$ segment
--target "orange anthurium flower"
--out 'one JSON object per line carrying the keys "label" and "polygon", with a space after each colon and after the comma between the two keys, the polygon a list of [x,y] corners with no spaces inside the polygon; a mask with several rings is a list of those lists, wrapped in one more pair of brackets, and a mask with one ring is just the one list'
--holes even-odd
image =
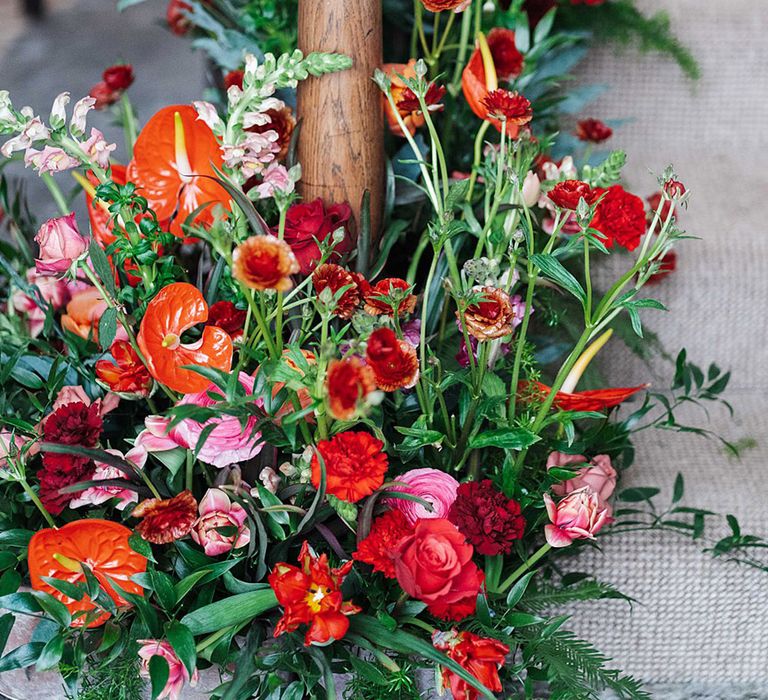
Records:
{"label": "orange anthurium flower", "polygon": [[[43,580],[43,576],[73,583],[81,583],[86,580],[81,565],[87,565],[104,589],[118,606],[129,605],[112,586],[110,579],[116,581],[118,585],[128,593],[143,595],[143,588],[132,581],[131,576],[146,571],[147,559],[129,546],[129,538],[133,531],[118,523],[99,519],[82,519],[67,524],[60,528],[47,528],[39,531],[31,538],[28,549],[28,561],[32,588],[48,593],[64,604],[73,616],[72,627],[82,627],[85,623],[85,613],[98,609],[86,594],[79,602],[68,597]],[[110,617],[110,613],[104,612],[88,623],[88,627],[99,627]]]}
{"label": "orange anthurium flower", "polygon": [[[617,406],[634,394],[648,387],[648,383],[633,387],[619,387],[596,390],[590,390],[570,393],[566,392],[557,392],[553,405],[559,410],[570,411],[603,411]],[[525,381],[519,383],[518,395],[525,401],[536,399],[544,400],[552,388],[540,382],[531,382]]]}
{"label": "orange anthurium flower", "polygon": [[[489,121],[501,132],[501,121],[488,118],[488,109],[484,102],[489,92],[499,89],[499,81],[507,81],[519,75],[523,65],[523,57],[516,47],[514,31],[502,28],[493,28],[486,38],[481,32],[478,36],[478,44],[462,74],[462,86],[465,97],[472,111],[480,118]],[[518,127],[508,123],[506,130],[509,136],[513,138],[517,136]]]}
{"label": "orange anthurium flower", "polygon": [[181,334],[198,323],[204,323],[208,317],[208,307],[200,291],[189,283],[173,283],[162,289],[150,302],[141,323],[137,339],[140,348],[147,361],[148,368],[153,377],[175,391],[193,393],[204,391],[210,384],[209,380],[196,372],[182,368],[187,365],[200,365],[226,371],[231,369],[233,350],[232,338],[223,329],[213,326],[206,326],[203,330],[201,339],[190,345],[181,344]]}
{"label": "orange anthurium flower", "polygon": [[[126,171],[127,179],[137,185],[160,221],[170,220],[170,232],[179,237],[184,237],[181,226],[192,213],[202,205],[217,203],[229,208],[229,194],[210,177],[217,177],[214,168],[222,169],[223,159],[217,139],[209,127],[198,119],[197,111],[190,105],[172,105],[159,110],[147,123],[140,133],[134,146],[134,156]],[[198,214],[196,221],[205,224],[213,221],[210,205]]]}

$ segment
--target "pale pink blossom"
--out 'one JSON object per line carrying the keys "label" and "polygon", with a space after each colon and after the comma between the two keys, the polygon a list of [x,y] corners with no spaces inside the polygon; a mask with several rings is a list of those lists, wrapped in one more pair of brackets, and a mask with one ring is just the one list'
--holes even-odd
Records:
{"label": "pale pink blossom", "polygon": [[70,123],[70,131],[73,136],[80,136],[85,133],[87,114],[93,109],[96,104],[96,99],[87,95],[74,104],[72,117]]}
{"label": "pale pink blossom", "polygon": [[7,430],[0,430],[0,472],[8,467],[9,459],[14,460],[18,459],[21,449],[29,442],[29,438]]}
{"label": "pale pink blossom", "polygon": [[281,111],[285,106],[285,102],[276,98],[269,98],[260,102],[258,113],[255,111],[247,112],[243,115],[242,122],[242,127],[246,130],[254,126],[264,126],[272,121],[270,116],[266,112],[270,110]]}
{"label": "pale pink blossom", "polygon": [[265,488],[272,493],[275,494],[280,486],[281,478],[279,474],[271,467],[268,466],[263,468],[259,474],[259,478]]}
{"label": "pale pink blossom", "polygon": [[80,166],[80,161],[66,153],[62,148],[46,145],[41,152],[31,147],[27,149],[24,157],[25,167],[32,167],[41,175],[47,173],[63,172]]}
{"label": "pale pink blossom", "polygon": [[[247,518],[246,511],[237,503],[232,503],[226,493],[219,489],[209,489],[199,504],[198,508],[200,516],[193,525],[191,533],[192,539],[203,548],[207,556],[216,556],[247,545],[250,540],[250,531],[244,523]],[[218,528],[233,527],[238,529],[232,535],[222,534]]]}
{"label": "pale pink blossom", "polygon": [[291,194],[294,190],[295,184],[288,171],[284,166],[276,162],[272,162],[266,169],[263,175],[263,182],[255,187],[260,199],[272,198],[277,194],[285,196]]}
{"label": "pale pink blossom", "polygon": [[445,472],[430,468],[422,468],[409,471],[395,478],[396,484],[390,487],[389,491],[400,491],[419,498],[430,504],[431,510],[420,502],[398,498],[389,498],[386,502],[389,507],[397,509],[403,512],[412,525],[419,519],[434,518],[447,518],[448,513],[456,497],[459,484],[455,478]]}
{"label": "pale pink blossom", "polygon": [[83,151],[90,156],[97,165],[103,169],[107,169],[109,166],[110,153],[114,151],[117,147],[115,143],[108,143],[101,131],[95,128],[91,128],[91,135],[89,139],[80,145]]}
{"label": "pale pink blossom", "polygon": [[138,654],[141,660],[140,675],[145,678],[150,678],[149,661],[154,656],[160,656],[166,660],[169,668],[169,675],[165,686],[158,696],[158,700],[166,699],[171,700],[181,700],[183,687],[187,682],[192,688],[198,684],[199,674],[196,668],[190,680],[188,671],[169,643],[164,640],[144,639],[137,642],[141,645]]}
{"label": "pale pink blossom", "polygon": [[522,197],[525,204],[528,208],[534,206],[539,199],[541,191],[541,184],[538,175],[533,171],[529,171],[524,179],[522,187]]}
{"label": "pale pink blossom", "polygon": [[279,137],[278,133],[272,129],[262,133],[247,133],[238,144],[224,144],[221,148],[226,166],[232,169],[239,169],[242,173],[243,177],[248,178],[263,171],[266,165],[274,160],[280,149],[278,142]]}
{"label": "pale pink blossom", "polygon": [[66,120],[66,107],[70,101],[70,92],[61,92],[55,99],[53,103],[49,120],[50,124],[55,128],[64,124]]}
{"label": "pale pink blossom", "polygon": [[[222,414],[203,423],[189,419],[183,420],[170,428],[170,419],[155,415],[145,420],[146,430],[141,433],[137,439],[137,444],[141,444],[150,452],[163,451],[179,447],[196,450],[204,429],[212,425],[216,426],[207,436],[204,443],[198,450],[198,458],[204,462],[220,468],[247,461],[257,455],[262,448],[261,434],[255,430],[258,420],[257,416],[249,416],[244,429],[237,416]],[[213,383],[203,392],[185,395],[178,405],[187,405],[191,404],[206,407],[214,406],[218,402],[209,395],[221,396],[220,390]],[[255,379],[242,371],[239,375],[240,384],[250,393],[253,389]]]}
{"label": "pale pink blossom", "polygon": [[25,124],[20,134],[10,139],[0,148],[0,152],[4,157],[9,158],[13,152],[27,149],[31,147],[33,143],[46,140],[50,137],[50,132],[47,127],[43,124],[39,117],[31,117]]}
{"label": "pale pink blossom", "polygon": [[[52,406],[52,412],[63,406],[75,402],[81,402],[88,406],[93,402],[80,385],[65,385],[60,390]],[[104,398],[96,399],[95,404],[98,408],[98,413],[102,417],[113,410],[119,405],[120,399],[116,394],[111,393],[107,393]]]}
{"label": "pale pink blossom", "polygon": [[569,546],[576,539],[593,539],[603,526],[612,521],[610,507],[603,503],[596,494],[588,486],[571,493],[556,504],[548,493],[543,496],[548,516],[552,522],[544,527],[546,542],[556,548]]}
{"label": "pale pink blossom", "polygon": [[198,114],[198,119],[202,121],[215,133],[221,132],[224,126],[223,122],[217,111],[215,106],[211,103],[206,101],[194,101],[192,103]]}
{"label": "pale pink blossom", "polygon": [[596,455],[588,464],[586,458],[582,455],[570,455],[559,452],[554,452],[549,455],[546,465],[548,470],[555,467],[568,468],[574,465],[586,465],[578,469],[576,477],[553,485],[551,489],[555,495],[561,497],[585,487],[589,487],[604,503],[614,492],[617,479],[617,474],[608,455]]}
{"label": "pale pink blossom", "polygon": [[[114,498],[119,499],[117,509],[122,510],[132,503],[138,502],[138,493],[132,489],[115,486],[93,486],[84,490],[68,504],[72,508],[100,505]],[[95,461],[95,470],[90,480],[113,480],[126,479],[126,474],[116,467],[101,462]],[[147,458],[147,451],[139,446],[129,450],[124,456],[120,451],[113,449],[105,449],[106,452],[131,462],[139,469],[143,469]]]}
{"label": "pale pink blossom", "polygon": [[75,261],[84,256],[88,248],[88,239],[81,235],[77,226],[74,212],[68,215],[50,219],[43,224],[35,237],[41,251],[36,261],[36,271],[42,275],[59,275],[64,273],[72,266]]}

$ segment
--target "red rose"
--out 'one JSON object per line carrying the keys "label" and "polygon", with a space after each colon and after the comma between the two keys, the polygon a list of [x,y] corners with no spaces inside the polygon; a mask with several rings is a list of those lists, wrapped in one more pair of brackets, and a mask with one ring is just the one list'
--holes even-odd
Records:
{"label": "red rose", "polygon": [[326,207],[321,198],[293,205],[287,210],[284,240],[290,245],[299,263],[301,274],[308,275],[322,256],[316,240],[324,241],[339,228],[344,229],[344,238],[333,247],[336,254],[330,257],[335,258],[352,250],[355,242],[350,230],[352,211],[348,204],[334,204]]}
{"label": "red rose", "polygon": [[373,371],[377,385],[382,391],[393,391],[414,386],[419,376],[419,363],[415,348],[406,341],[398,339],[394,331],[385,327],[375,329],[368,340],[366,354],[366,361]]}
{"label": "red rose", "polygon": [[205,325],[218,327],[224,330],[231,336],[235,338],[241,335],[247,315],[247,311],[239,309],[230,301],[217,301],[209,307],[208,319]]}
{"label": "red rose", "polygon": [[605,123],[597,119],[589,118],[578,122],[575,134],[580,140],[595,143],[600,143],[611,137],[613,132]]}
{"label": "red rose", "polygon": [[472,562],[473,548],[450,521],[440,518],[418,520],[412,535],[402,539],[394,555],[396,576],[401,588],[411,596],[426,603],[431,614],[444,619],[458,620],[476,612],[476,599],[484,580],[483,572]]}
{"label": "red rose", "polygon": [[566,180],[557,184],[548,194],[549,199],[557,206],[564,209],[572,210],[576,210],[580,199],[584,198],[588,204],[594,203],[599,195],[585,182],[574,180]]}
{"label": "red rose", "polygon": [[646,229],[646,219],[643,201],[637,196],[628,192],[620,185],[614,185],[606,190],[599,188],[595,189],[599,196],[605,194],[598,205],[590,226],[600,232],[605,240],[606,247],[611,248],[616,243],[630,251],[636,249]]}
{"label": "red rose", "polygon": [[[434,647],[441,651],[464,668],[489,690],[497,693],[503,690],[498,672],[510,650],[508,646],[497,640],[478,636],[470,632],[452,630],[447,632],[434,631],[432,639]],[[480,694],[464,680],[446,668],[442,668],[442,681],[445,687],[449,687],[454,700],[476,700]]]}
{"label": "red rose", "polygon": [[525,527],[525,520],[522,516],[520,505],[494,488],[489,478],[481,481],[466,482],[459,485],[456,498],[448,514],[448,518],[470,542],[479,554],[488,555],[509,554],[514,542],[522,537]]}
{"label": "red rose", "polygon": [[125,91],[134,81],[134,77],[132,65],[128,64],[110,66],[105,69],[102,76],[105,83],[110,89],[118,91]]}

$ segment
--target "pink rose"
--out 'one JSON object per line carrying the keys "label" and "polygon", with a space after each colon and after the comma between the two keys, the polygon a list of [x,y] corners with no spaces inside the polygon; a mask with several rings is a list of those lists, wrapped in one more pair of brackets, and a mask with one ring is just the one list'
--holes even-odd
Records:
{"label": "pink rose", "polygon": [[[159,416],[150,416],[145,421],[146,430],[141,433],[137,439],[136,444],[141,444],[150,452],[163,451],[181,447],[187,449],[196,449],[202,433],[209,425],[216,425],[208,435],[198,453],[199,460],[220,468],[247,461],[257,455],[262,450],[261,433],[254,431],[259,419],[255,416],[250,416],[244,429],[237,416],[222,414],[203,423],[186,418],[169,430],[170,419]],[[178,405],[192,404],[205,407],[215,406],[217,402],[208,395],[221,396],[220,390],[212,383],[205,391],[185,395]],[[239,372],[239,381],[249,394],[253,391],[254,378],[243,372]]]}
{"label": "pink rose", "polygon": [[191,679],[187,670],[169,643],[163,640],[146,639],[137,641],[142,645],[138,653],[141,660],[140,675],[145,678],[150,678],[149,667],[149,661],[154,656],[162,656],[168,664],[169,670],[169,675],[165,686],[158,696],[158,700],[165,698],[172,700],[180,700],[182,689],[187,682],[192,688],[197,684],[199,677],[198,671],[196,669]]}
{"label": "pink rose", "polygon": [[430,503],[432,507],[431,511],[419,502],[398,498],[387,499],[387,505],[403,512],[412,526],[420,519],[447,518],[449,510],[456,498],[457,490],[459,485],[456,479],[444,472],[430,468],[422,468],[409,471],[394,480],[400,484],[406,484],[391,486],[390,491],[399,491],[410,494]]}
{"label": "pink rose", "polygon": [[40,256],[36,261],[36,271],[42,275],[59,275],[67,271],[75,261],[86,253],[88,246],[88,239],[80,234],[75,219],[75,213],[50,219],[43,224],[34,238],[40,248]]}
{"label": "pink rose", "polygon": [[610,507],[601,502],[598,496],[587,487],[571,493],[556,504],[548,494],[544,494],[544,501],[551,523],[545,526],[545,536],[548,543],[553,547],[562,547],[569,546],[575,539],[594,539],[594,535],[605,525],[612,521]]}
{"label": "pink rose", "polygon": [[[577,476],[566,481],[554,485],[550,488],[556,496],[561,497],[585,487],[589,487],[598,497],[603,502],[607,501],[614,492],[617,479],[617,472],[612,466],[610,457],[606,455],[596,455],[588,465],[577,470]],[[555,467],[567,468],[571,465],[587,463],[587,459],[582,455],[569,455],[558,452],[554,452],[549,455],[546,466],[548,470]]]}
{"label": "pink rose", "polygon": [[[138,495],[136,491],[128,488],[122,488],[118,486],[93,486],[83,491],[69,503],[70,508],[75,508],[88,505],[99,505],[108,501],[113,498],[118,498],[119,502],[116,506],[118,510],[122,510],[131,503],[138,502]],[[126,474],[117,468],[95,460],[95,470],[90,480],[107,480],[126,479]],[[118,457],[123,458],[132,463],[139,469],[143,469],[147,458],[147,452],[140,446],[132,449],[124,455],[116,449],[106,449],[105,451]]]}
{"label": "pink rose", "polygon": [[[192,539],[203,548],[207,556],[216,556],[247,545],[250,540],[250,531],[244,524],[247,517],[245,510],[238,503],[232,503],[226,493],[218,489],[209,489],[199,504],[199,510],[200,516],[193,525],[191,533]],[[237,528],[236,533],[229,535],[222,534],[218,528],[232,527]]]}

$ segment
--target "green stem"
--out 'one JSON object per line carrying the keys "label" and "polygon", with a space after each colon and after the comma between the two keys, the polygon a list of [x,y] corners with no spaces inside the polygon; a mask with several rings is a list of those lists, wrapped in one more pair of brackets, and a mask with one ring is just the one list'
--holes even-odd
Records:
{"label": "green stem", "polygon": [[29,485],[24,477],[20,477],[19,482],[30,499],[38,509],[51,528],[56,528],[55,522],[43,505],[38,496]]}
{"label": "green stem", "polygon": [[404,617],[406,618],[401,618],[400,622],[404,624],[409,624],[420,628],[425,631],[431,635],[435,630],[435,628],[424,621],[414,617]]}
{"label": "green stem", "polygon": [[503,593],[514,584],[514,582],[536,563],[545,555],[550,551],[551,547],[548,543],[543,545],[535,553],[504,580],[498,588],[498,593]]}
{"label": "green stem", "polygon": [[65,198],[60,188],[50,173],[44,173],[40,176],[49,190],[61,214],[65,216],[69,214],[71,210],[67,203]]}
{"label": "green stem", "polygon": [[122,119],[127,158],[127,160],[131,160],[133,153],[133,147],[137,137],[137,127],[134,112],[130,100],[124,92],[121,98],[121,105]]}
{"label": "green stem", "polygon": [[185,485],[187,490],[192,491],[193,484],[194,468],[194,451],[188,450],[186,454],[185,477]]}
{"label": "green stem", "polygon": [[510,404],[508,412],[510,426],[515,419],[516,407],[517,387],[519,382],[522,359],[532,308],[533,297],[537,275],[534,271],[534,267],[529,263],[528,276],[529,274],[528,285],[525,300],[525,308],[522,322],[517,336],[514,362],[509,395]]}
{"label": "green stem", "polygon": [[478,130],[474,143],[474,154],[473,163],[470,176],[470,182],[466,198],[466,202],[471,202],[475,184],[477,179],[480,162],[482,155],[482,148],[484,136],[490,125],[489,121],[483,121]]}
{"label": "green stem", "polygon": [[471,12],[465,11],[462,16],[462,20],[460,40],[453,77],[451,81],[450,91],[453,95],[457,94],[461,84],[462,70],[463,72],[470,41],[470,33],[472,18]]}

